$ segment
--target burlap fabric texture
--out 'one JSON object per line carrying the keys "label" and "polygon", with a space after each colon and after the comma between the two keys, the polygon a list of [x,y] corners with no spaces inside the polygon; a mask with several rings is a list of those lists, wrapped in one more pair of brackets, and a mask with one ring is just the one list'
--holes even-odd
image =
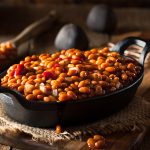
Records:
{"label": "burlap fabric texture", "polygon": [[6,115],[1,104],[0,105],[0,130],[4,129],[8,129],[14,131],[14,130],[26,133],[31,134],[34,140],[43,141],[50,144],[57,141],[63,141],[73,139],[82,139],[86,136],[91,134],[100,133],[106,135],[111,134],[118,131],[129,131],[135,129],[135,128],[140,130],[141,129],[146,125],[150,124],[150,105],[145,99],[141,97],[135,96],[135,97],[128,106],[119,112],[114,114],[111,116],[102,120],[93,123],[80,126],[71,127],[65,128],[61,134],[56,134],[54,129],[44,129],[32,127],[18,123],[13,120]]}

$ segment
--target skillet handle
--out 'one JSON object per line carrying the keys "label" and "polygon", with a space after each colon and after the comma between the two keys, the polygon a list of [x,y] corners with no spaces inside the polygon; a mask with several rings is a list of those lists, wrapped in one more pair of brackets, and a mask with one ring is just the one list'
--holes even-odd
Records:
{"label": "skillet handle", "polygon": [[148,41],[146,41],[140,38],[134,37],[130,37],[128,38],[127,38],[119,42],[114,46],[112,51],[116,51],[118,52],[123,56],[126,49],[130,46],[134,44],[139,46],[143,48],[143,50],[141,54],[140,55],[139,63],[143,66],[144,64],[145,59],[148,52],[150,52],[150,42]]}

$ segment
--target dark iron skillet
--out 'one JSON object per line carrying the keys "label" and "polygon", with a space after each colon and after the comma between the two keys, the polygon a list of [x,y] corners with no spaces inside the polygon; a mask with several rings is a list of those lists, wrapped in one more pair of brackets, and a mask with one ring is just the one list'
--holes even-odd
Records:
{"label": "dark iron skillet", "polygon": [[[113,51],[118,51],[124,57],[124,52],[129,45],[135,44],[143,48],[143,50],[140,56],[139,64],[140,64],[142,68],[141,72],[135,81],[129,86],[109,94],[102,96],[90,98],[82,100],[62,102],[61,103],[55,102],[43,103],[45,102],[30,102],[26,100],[21,94],[16,91],[6,88],[0,87],[0,98],[4,106],[4,108],[8,116],[21,123],[27,124],[31,126],[42,127],[51,127],[57,124],[66,125],[73,125],[81,123],[85,123],[103,118],[121,109],[125,106],[131,101],[134,96],[136,91],[142,80],[144,75],[144,61],[146,56],[150,49],[150,43],[137,38],[130,37],[118,43],[113,49]],[[6,72],[1,74],[1,79],[5,74]]]}

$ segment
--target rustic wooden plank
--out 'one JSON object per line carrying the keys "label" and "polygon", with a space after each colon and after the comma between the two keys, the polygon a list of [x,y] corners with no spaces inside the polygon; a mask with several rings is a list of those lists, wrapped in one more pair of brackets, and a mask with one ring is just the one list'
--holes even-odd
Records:
{"label": "rustic wooden plank", "polygon": [[[1,134],[0,139],[0,143],[1,143],[24,150],[30,149],[45,150],[51,149],[54,150],[60,149],[63,150],[89,150],[85,141],[70,141],[65,143],[61,142],[56,144],[52,146],[39,142],[32,141],[31,136],[23,133],[17,132],[12,132],[8,130],[7,129],[7,134],[6,136],[5,132]],[[142,142],[147,132],[143,131],[141,132],[137,131],[133,131],[133,132],[120,133],[116,133],[107,137],[106,138],[107,143],[106,150],[118,150],[119,147],[119,150],[126,150],[131,149],[137,145],[135,144],[138,144]]]}
{"label": "rustic wooden plank", "polygon": [[123,135],[120,139],[120,136],[118,136],[115,140],[114,142],[113,140],[113,144],[112,144],[110,149],[113,150],[122,149],[127,150],[132,148],[132,143],[134,143],[134,141],[137,137],[137,135],[135,134],[131,134],[129,135]]}
{"label": "rustic wooden plank", "polygon": [[7,133],[6,135],[6,131],[1,131],[0,142],[1,143],[6,145],[10,145],[10,146],[24,150],[30,149],[34,149],[41,150],[41,147],[44,150],[50,150],[48,149],[56,150],[56,147],[55,146],[53,147],[50,146],[42,143],[40,143],[33,141],[32,140],[31,136],[23,133],[17,132],[17,133],[12,131],[11,133],[8,129],[7,131]]}

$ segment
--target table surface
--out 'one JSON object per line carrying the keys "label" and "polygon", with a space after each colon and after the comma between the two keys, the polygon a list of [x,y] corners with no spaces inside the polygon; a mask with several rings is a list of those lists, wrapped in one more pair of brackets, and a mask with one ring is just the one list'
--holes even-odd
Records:
{"label": "table surface", "polygon": [[[150,20],[145,18],[150,18],[150,10],[146,9],[142,9],[132,8],[128,9],[126,8],[120,9],[118,8],[114,10],[117,16],[118,21],[118,25],[115,34],[111,35],[103,34],[97,34],[91,31],[87,28],[85,23],[85,19],[89,10],[92,6],[91,5],[79,6],[74,5],[68,6],[69,5],[61,6],[56,7],[55,5],[50,7],[22,7],[14,8],[8,7],[4,8],[0,8],[0,14],[1,20],[3,20],[0,24],[0,41],[8,40],[15,36],[18,33],[27,25],[33,21],[41,17],[49,11],[50,9],[55,8],[62,15],[60,18],[60,24],[52,30],[41,36],[33,40],[28,41],[32,47],[32,49],[36,49],[31,53],[37,53],[40,48],[51,50],[54,48],[53,43],[54,38],[59,29],[61,25],[67,22],[72,22],[80,25],[84,29],[88,36],[90,40],[92,46],[98,47],[104,45],[109,42],[116,42],[121,40],[126,37],[131,36],[138,36],[142,37],[146,39],[150,39],[150,28],[149,26]],[[24,149],[45,149],[43,150],[50,149],[83,150],[87,150],[88,148],[85,141],[70,141],[62,145],[61,143],[57,145],[51,146],[42,143],[38,143],[34,141],[32,141],[30,135],[26,135],[22,133],[18,134],[8,132],[7,134],[2,132],[0,136],[0,150],[18,150],[15,148]],[[150,136],[149,127],[145,127],[145,129],[140,132],[138,131],[126,133],[116,133],[112,135],[107,137],[108,144],[106,149],[111,150],[125,150],[129,149],[148,150],[150,149]],[[149,72],[150,63],[145,64],[145,73],[143,81],[136,94],[143,97],[150,102],[149,96],[150,96],[149,90],[150,88],[149,82],[150,70]],[[11,26],[7,27],[11,22]],[[19,14],[16,17],[16,13]],[[11,146],[5,146],[9,144]],[[126,20],[123,19],[126,17]]]}

